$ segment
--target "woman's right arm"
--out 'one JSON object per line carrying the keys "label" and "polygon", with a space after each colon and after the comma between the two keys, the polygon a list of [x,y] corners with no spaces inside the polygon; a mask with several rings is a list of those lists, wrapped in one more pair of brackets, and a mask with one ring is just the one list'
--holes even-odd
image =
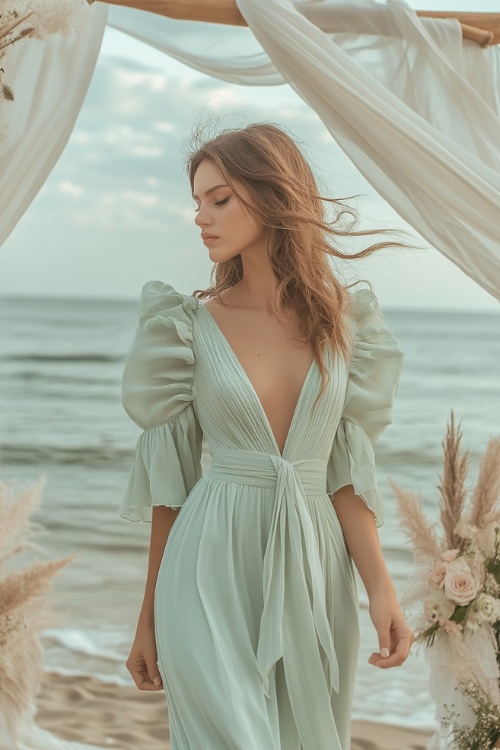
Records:
{"label": "woman's right arm", "polygon": [[157,578],[160,565],[170,531],[178,515],[179,509],[163,506],[154,506],[152,510],[152,517],[148,566],[144,596],[139,616],[134,641],[126,665],[137,687],[142,690],[162,690],[161,676],[158,669],[154,622],[154,597]]}

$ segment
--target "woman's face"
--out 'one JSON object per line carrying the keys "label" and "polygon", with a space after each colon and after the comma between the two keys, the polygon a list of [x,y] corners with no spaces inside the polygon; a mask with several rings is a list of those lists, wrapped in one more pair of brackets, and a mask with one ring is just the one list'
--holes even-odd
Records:
{"label": "woman's face", "polygon": [[[262,226],[248,211],[234,193],[212,161],[205,159],[199,165],[194,176],[193,195],[197,208],[195,222],[202,232],[202,239],[209,251],[210,260],[215,263],[224,262],[239,254],[265,250],[267,246],[267,234]],[[233,183],[240,194],[251,204],[250,193],[241,181],[233,178]]]}

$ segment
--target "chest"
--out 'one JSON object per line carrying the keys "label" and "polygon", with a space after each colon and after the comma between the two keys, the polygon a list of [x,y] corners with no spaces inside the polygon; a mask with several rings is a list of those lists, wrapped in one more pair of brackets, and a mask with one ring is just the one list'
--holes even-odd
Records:
{"label": "chest", "polygon": [[268,314],[252,311],[229,311],[217,306],[206,305],[210,314],[263,404],[279,401],[292,407],[296,403],[306,376],[314,358],[313,350],[311,344],[302,340],[297,320],[290,316],[285,316],[280,320]]}
{"label": "chest", "polygon": [[256,448],[261,451],[274,452],[277,447],[281,455],[308,455],[317,457],[331,449],[337,412],[341,405],[344,388],[344,369],[337,357],[333,357],[328,349],[324,355],[322,362],[330,375],[321,398],[320,409],[313,409],[313,402],[319,394],[321,380],[311,344],[304,344],[292,338],[301,334],[291,325],[283,327],[277,322],[256,314],[251,321],[244,316],[220,317],[206,305],[201,303],[194,331],[197,373],[197,411],[203,431],[209,442],[245,449]]}

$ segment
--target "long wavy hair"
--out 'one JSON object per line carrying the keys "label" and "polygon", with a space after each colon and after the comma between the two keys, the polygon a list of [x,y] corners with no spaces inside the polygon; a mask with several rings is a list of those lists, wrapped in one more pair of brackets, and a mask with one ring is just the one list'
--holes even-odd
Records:
{"label": "long wavy hair", "polygon": [[[333,351],[348,359],[352,353],[352,334],[346,316],[352,315],[350,285],[343,285],[333,272],[328,259],[352,260],[366,257],[377,250],[389,247],[408,247],[399,241],[382,241],[355,253],[343,253],[337,245],[337,238],[389,233],[387,229],[357,231],[339,226],[340,220],[348,213],[356,223],[358,213],[340,200],[321,196],[311,169],[295,141],[282,129],[270,123],[254,123],[242,128],[225,129],[213,138],[200,142],[200,135],[195,131],[186,158],[186,168],[193,193],[195,173],[203,160],[210,160],[221,173],[243,205],[263,226],[273,230],[268,252],[278,284],[274,301],[274,310],[279,320],[282,311],[291,306],[296,311],[300,332],[305,342],[310,341],[321,373],[322,386],[315,405],[324,391],[329,374],[324,365],[322,356],[325,345],[330,345]],[[244,277],[240,254],[228,260],[213,265],[210,288],[194,290],[193,296],[199,299],[215,297],[222,305],[221,293],[238,283]],[[233,178],[241,181],[249,191],[251,203],[245,200],[234,187]],[[325,203],[331,204],[337,211],[332,221],[327,219]],[[390,230],[392,234],[406,234],[402,231]]]}

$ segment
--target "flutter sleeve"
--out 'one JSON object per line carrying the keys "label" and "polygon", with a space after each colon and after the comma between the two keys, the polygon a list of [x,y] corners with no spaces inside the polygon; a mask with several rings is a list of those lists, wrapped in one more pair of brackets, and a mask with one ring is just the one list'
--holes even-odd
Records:
{"label": "flutter sleeve", "polygon": [[172,287],[159,281],[149,281],[142,288],[138,326],[125,365],[122,378],[122,402],[125,410],[132,420],[142,428],[136,447],[134,464],[131,469],[124,498],[118,513],[127,520],[152,522],[152,506],[163,505],[180,509],[193,487],[201,477],[202,432],[193,406],[194,390],[193,316],[197,307],[197,300],[179,293]]}
{"label": "flutter sleeve", "polygon": [[343,411],[333,445],[327,469],[327,491],[332,494],[345,485],[352,484],[356,495],[360,496],[373,513],[377,528],[383,524],[383,501],[378,489],[373,444],[382,432],[392,421],[392,405],[397,392],[403,361],[403,353],[398,342],[385,325],[376,297],[369,289],[361,289],[352,295],[352,318],[354,342]]}

